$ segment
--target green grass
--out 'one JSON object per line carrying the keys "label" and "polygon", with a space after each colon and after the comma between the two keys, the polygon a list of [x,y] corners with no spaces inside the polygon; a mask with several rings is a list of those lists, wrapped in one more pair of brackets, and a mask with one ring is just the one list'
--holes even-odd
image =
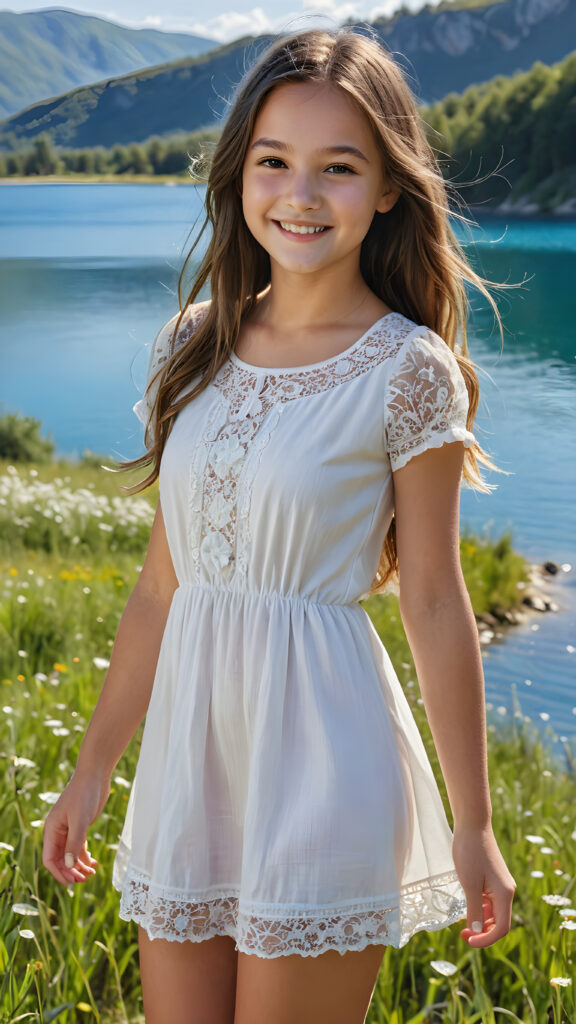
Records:
{"label": "green grass", "polygon": [[[85,885],[63,887],[41,864],[42,823],[54,794],[59,794],[73,771],[79,746],[102,684],[118,622],[145,555],[147,537],[144,512],[133,536],[127,536],[126,511],[117,512],[118,525],[93,535],[93,523],[82,519],[71,499],[68,513],[76,531],[63,537],[63,525],[50,518],[44,532],[23,524],[19,537],[13,519],[27,520],[23,510],[0,504],[6,519],[0,521],[0,756],[5,782],[0,795],[0,1024],[15,1024],[16,1020],[77,1022],[97,1020],[109,1024],[141,1018],[136,925],[118,919],[119,896],[111,886],[112,865],[138,754],[140,730],[118,764],[106,808],[89,832],[91,851],[100,864],[97,874]],[[471,950],[459,937],[460,924],[435,933],[420,932],[401,950],[387,949],[368,1018],[369,1024],[411,1024],[440,1021],[507,1021],[568,1023],[575,1020],[574,986],[563,988],[549,984],[552,977],[571,978],[574,972],[575,931],[560,924],[576,920],[542,899],[545,894],[563,897],[571,904],[576,874],[576,839],[574,813],[574,762],[570,749],[562,766],[554,762],[517,709],[506,732],[491,723],[490,767],[496,836],[518,885],[512,929],[506,938],[484,952]],[[512,551],[509,539],[493,542],[466,537],[461,548],[464,572],[478,606],[517,597],[518,574],[524,573],[524,561]],[[0,465],[0,495],[24,495],[29,484],[52,482],[72,495],[82,488],[111,499],[120,493],[117,486],[134,482],[135,474],[114,475],[94,468],[61,463],[17,468],[19,485],[5,463]],[[364,603],[390,653],[408,697],[445,797],[395,597],[374,597]],[[443,977],[430,964],[443,959],[456,965],[456,974]],[[157,498],[157,486],[143,497],[152,510]],[[114,516],[108,503],[104,518]],[[123,498],[128,512],[133,499]]]}

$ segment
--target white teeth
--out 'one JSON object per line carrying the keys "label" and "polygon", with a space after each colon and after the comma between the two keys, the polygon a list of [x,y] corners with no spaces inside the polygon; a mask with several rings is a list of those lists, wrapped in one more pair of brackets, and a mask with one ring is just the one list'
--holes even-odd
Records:
{"label": "white teeth", "polygon": [[309,234],[322,232],[326,229],[321,226],[317,227],[292,224],[287,222],[280,222],[282,228],[287,231],[300,234]]}

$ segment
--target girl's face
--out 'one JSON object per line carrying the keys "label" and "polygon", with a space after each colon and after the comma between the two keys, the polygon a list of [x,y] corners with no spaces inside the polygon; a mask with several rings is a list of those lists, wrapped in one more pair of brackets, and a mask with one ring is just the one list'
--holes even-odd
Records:
{"label": "girl's face", "polygon": [[357,274],[361,247],[376,211],[385,212],[392,207],[399,193],[390,191],[384,179],[380,154],[367,120],[344,91],[329,83],[288,83],[276,88],[266,99],[256,120],[243,170],[242,189],[243,212],[249,231],[270,255],[273,269],[299,273],[311,273],[339,265]]}

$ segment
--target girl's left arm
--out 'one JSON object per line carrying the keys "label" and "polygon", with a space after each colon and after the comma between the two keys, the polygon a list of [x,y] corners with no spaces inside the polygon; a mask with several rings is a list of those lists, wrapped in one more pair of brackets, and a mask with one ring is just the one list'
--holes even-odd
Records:
{"label": "girl's left arm", "polygon": [[[476,623],[461,569],[459,547],[459,498],[464,449],[462,442],[453,442],[417,455],[394,474],[396,532],[400,582],[400,611],[414,659],[420,687],[445,782],[454,820],[453,860],[467,899],[467,926],[460,934],[473,948],[489,946],[509,931],[515,882],[505,864],[493,834],[488,774],[483,671]],[[471,930],[472,922],[482,922],[482,931]]]}

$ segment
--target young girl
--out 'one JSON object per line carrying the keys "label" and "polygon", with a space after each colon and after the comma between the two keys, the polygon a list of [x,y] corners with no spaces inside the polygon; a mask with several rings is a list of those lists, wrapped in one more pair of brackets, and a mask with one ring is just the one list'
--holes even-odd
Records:
{"label": "young girl", "polygon": [[[487,947],[509,931],[514,884],[493,836],[487,771],[482,668],[476,626],[459,563],[459,490],[461,477],[484,489],[477,461],[490,465],[471,431],[478,398],[477,378],[465,352],[466,279],[494,301],[465,259],[449,227],[446,190],[409,89],[397,65],[379,44],[356,32],[308,31],[277,42],[263,54],[238,91],[211,165],[206,202],[212,237],[190,296],[155,339],[145,397],[134,409],[146,425],[147,455],[124,466],[154,463],[152,474],[131,493],[159,478],[160,494],[147,557],[120,624],[104,686],[81,747],[74,775],[45,821],[44,864],[62,884],[89,880],[97,863],[87,850],[86,833],[105,805],[116,764],[146,713],[140,756],[114,867],[113,884],[121,893],[120,917],[137,922],[146,1024],[361,1024],[367,1012],[386,945],[403,946],[419,929],[438,930],[466,916],[461,936],[473,948]],[[386,652],[360,600],[383,589],[398,570],[401,610],[449,796],[454,827],[452,835],[420,735]],[[208,281],[212,300],[195,302]]]}

